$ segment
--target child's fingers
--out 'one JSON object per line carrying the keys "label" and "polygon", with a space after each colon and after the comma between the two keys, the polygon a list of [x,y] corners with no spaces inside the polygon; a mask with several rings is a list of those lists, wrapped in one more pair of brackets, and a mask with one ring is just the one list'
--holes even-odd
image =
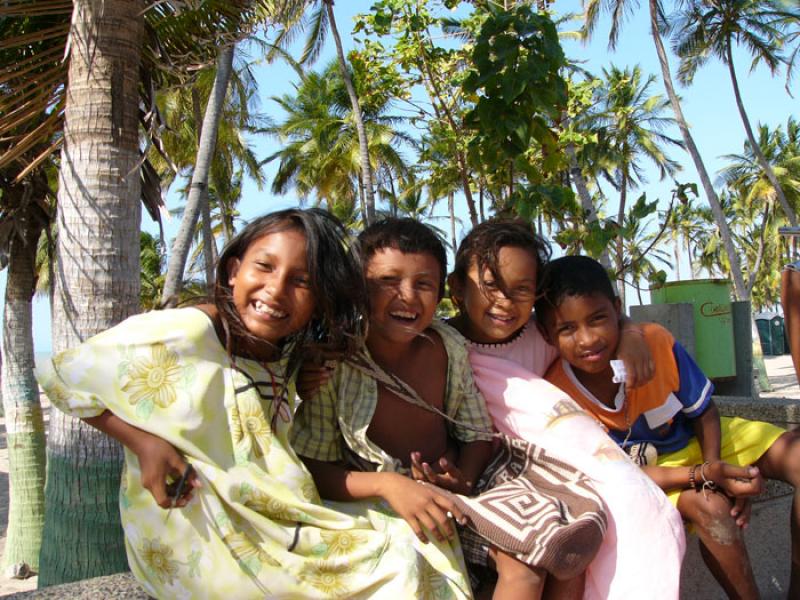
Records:
{"label": "child's fingers", "polygon": [[438,475],[434,471],[429,463],[422,463],[422,467],[425,477],[429,482],[434,483],[438,483]]}
{"label": "child's fingers", "polygon": [[734,498],[734,504],[731,510],[731,515],[736,521],[737,526],[745,529],[749,521],[752,508],[752,504],[748,498],[744,497]]}
{"label": "child's fingers", "polygon": [[418,452],[412,452],[410,455],[410,460],[411,474],[413,479],[418,480],[424,480],[426,479],[421,462],[421,454]]}
{"label": "child's fingers", "polygon": [[718,482],[730,493],[735,496],[752,496],[762,493],[764,484],[763,479],[759,471],[756,467],[748,466],[742,467],[726,463],[721,463],[720,472],[722,480]]}

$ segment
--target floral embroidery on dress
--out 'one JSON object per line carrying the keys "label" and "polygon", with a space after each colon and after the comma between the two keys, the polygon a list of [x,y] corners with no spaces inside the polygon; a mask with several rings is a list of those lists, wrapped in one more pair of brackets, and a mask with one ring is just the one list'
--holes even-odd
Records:
{"label": "floral embroidery on dress", "polygon": [[449,600],[455,597],[446,578],[426,561],[421,570],[419,597],[434,600]]}
{"label": "floral embroidery on dress", "polygon": [[346,574],[349,570],[346,564],[339,564],[327,561],[320,561],[315,563],[310,573],[307,574],[305,579],[309,584],[323,592],[327,597],[334,598],[346,597],[349,590],[345,583],[346,578]]}
{"label": "floral embroidery on dress", "polygon": [[261,514],[277,519],[287,521],[294,521],[298,519],[300,512],[292,508],[286,503],[257,489],[247,483],[243,483],[240,487],[239,494],[240,501],[249,508]]}
{"label": "floral embroidery on dress", "polygon": [[258,574],[264,564],[280,567],[280,563],[275,560],[271,557],[262,549],[251,541],[247,535],[243,533],[230,533],[224,537],[224,541],[234,558],[254,574]]}
{"label": "floral embroidery on dress", "polygon": [[358,547],[368,542],[365,535],[352,531],[348,531],[330,532],[322,531],[320,535],[327,546],[326,557],[337,556],[345,556],[351,553]]}
{"label": "floral embroidery on dress", "polygon": [[264,415],[262,406],[250,395],[237,397],[237,403],[231,409],[231,431],[234,444],[243,455],[247,456],[251,454],[257,458],[268,455],[272,433],[270,425]]}
{"label": "floral embroidery on dress", "polygon": [[156,343],[151,345],[151,354],[149,358],[137,357],[132,360],[127,370],[126,381],[122,386],[122,390],[128,395],[128,400],[132,406],[142,403],[142,407],[156,405],[162,408],[167,408],[177,400],[177,386],[182,378],[182,368],[179,362],[178,354],[169,350],[163,343]]}
{"label": "floral embroidery on dress", "polygon": [[171,585],[177,575],[179,566],[179,562],[171,558],[173,553],[172,548],[161,544],[158,540],[152,539],[145,539],[140,551],[140,556],[155,577],[161,582]]}

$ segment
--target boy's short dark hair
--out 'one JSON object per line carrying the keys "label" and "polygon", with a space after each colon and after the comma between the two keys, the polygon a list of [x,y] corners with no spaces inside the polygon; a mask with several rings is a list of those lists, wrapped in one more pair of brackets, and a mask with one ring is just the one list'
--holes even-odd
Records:
{"label": "boy's short dark hair", "polygon": [[377,251],[386,248],[396,249],[404,253],[415,254],[430,254],[435,258],[440,267],[439,300],[444,296],[445,280],[447,273],[447,259],[445,247],[437,233],[430,227],[412,218],[387,217],[368,226],[358,237],[358,245],[361,258],[365,265]]}
{"label": "boy's short dark hair", "polygon": [[552,311],[558,307],[566,297],[579,296],[603,295],[613,302],[618,298],[605,268],[596,260],[587,256],[567,256],[549,262],[545,267],[539,279],[535,309],[538,321],[543,324]]}

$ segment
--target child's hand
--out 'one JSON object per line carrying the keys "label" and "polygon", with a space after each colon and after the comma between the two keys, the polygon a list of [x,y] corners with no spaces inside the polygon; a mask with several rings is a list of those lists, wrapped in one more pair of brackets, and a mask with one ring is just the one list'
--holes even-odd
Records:
{"label": "child's hand", "polygon": [[440,542],[446,538],[452,539],[455,533],[452,523],[452,517],[462,524],[467,521],[463,514],[454,501],[439,489],[422,481],[417,481],[396,473],[386,473],[385,483],[380,494],[401,517],[407,521],[419,539],[425,544],[429,541],[424,529],[427,528]]}
{"label": "child's hand", "polygon": [[655,367],[650,350],[645,341],[643,333],[638,325],[631,324],[620,329],[620,339],[617,351],[617,357],[624,362],[627,377],[625,386],[628,390],[639,387],[647,383],[654,377]]}
{"label": "child's hand", "polygon": [[735,498],[756,496],[762,493],[764,488],[764,480],[757,467],[751,466],[740,467],[721,461],[714,461],[700,468],[697,474],[699,483],[704,479],[713,482],[718,486],[729,496]]}
{"label": "child's hand", "polygon": [[730,513],[732,518],[734,518],[738,527],[745,530],[749,524],[751,513],[752,505],[750,498],[741,496],[734,499],[734,504]]}
{"label": "child's hand", "polygon": [[314,397],[317,393],[329,380],[335,367],[335,362],[328,360],[323,360],[320,362],[304,361],[298,373],[296,380],[296,391],[300,398],[304,400],[309,400]]}
{"label": "child's hand", "polygon": [[[136,444],[131,448],[138,457],[141,472],[142,484],[153,496],[157,504],[163,508],[172,508],[174,499],[167,492],[168,479],[179,481],[186,471],[188,464],[176,449],[167,441],[159,437],[142,431],[137,437]],[[193,469],[189,471],[183,493],[174,501],[174,506],[183,507],[191,500],[194,489],[201,487],[201,483]]]}
{"label": "child's hand", "polygon": [[457,466],[445,457],[441,457],[438,461],[437,470],[434,470],[430,464],[422,461],[420,452],[412,452],[410,456],[411,458],[411,469],[412,477],[419,481],[424,481],[458,494],[469,495],[472,491],[471,487],[461,471]]}

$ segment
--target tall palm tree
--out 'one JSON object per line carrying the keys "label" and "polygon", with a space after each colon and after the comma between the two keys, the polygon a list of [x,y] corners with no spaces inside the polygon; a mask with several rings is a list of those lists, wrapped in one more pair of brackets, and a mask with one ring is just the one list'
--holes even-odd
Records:
{"label": "tall palm tree", "polygon": [[21,183],[12,183],[17,174],[12,170],[0,170],[0,245],[8,261],[3,318],[2,369],[2,395],[9,454],[9,515],[7,537],[3,558],[4,572],[22,578],[38,571],[42,529],[44,518],[45,446],[44,425],[38,387],[33,374],[34,360],[34,347],[32,331],[32,301],[36,284],[35,259],[39,237],[51,219],[52,190],[43,165],[28,174]]}
{"label": "tall palm tree", "polygon": [[[76,4],[70,34],[70,56],[58,198],[55,299],[52,309],[53,351],[70,348],[139,310],[139,242],[140,202],[138,116],[138,74],[144,29],[142,0],[78,0]],[[116,498],[122,458],[121,446],[93,428],[56,410],[50,417],[45,517],[39,586],[127,569]],[[76,488],[75,479],[78,472],[84,485]],[[80,455],[71,451],[79,447],[85,450]]]}
{"label": "tall palm tree", "polygon": [[311,0],[306,3],[313,11],[308,21],[300,20],[292,23],[278,36],[282,40],[291,40],[297,30],[310,29],[299,63],[306,65],[313,64],[319,56],[329,33],[333,38],[336,49],[338,69],[347,94],[352,113],[352,118],[358,140],[360,176],[359,181],[360,188],[359,193],[364,198],[366,224],[374,221],[376,208],[373,169],[370,160],[368,134],[362,112],[362,105],[352,78],[349,64],[345,55],[333,8],[334,0]]}
{"label": "tall palm tree", "polygon": [[676,23],[673,48],[681,59],[678,75],[681,83],[690,84],[699,68],[707,62],[710,56],[714,56],[727,66],[738,110],[752,151],[774,189],[781,207],[792,226],[797,226],[797,219],[795,211],[787,200],[784,191],[771,166],[761,151],[743,103],[733,57],[733,46],[744,46],[753,57],[751,70],[763,62],[774,76],[783,63],[781,48],[784,42],[784,31],[790,17],[800,21],[800,9],[772,0],[691,0],[680,12]]}
{"label": "tall palm tree", "polygon": [[[627,194],[638,186],[644,179],[642,158],[648,159],[658,168],[661,178],[674,175],[681,167],[665,153],[665,146],[682,147],[682,143],[666,134],[664,130],[674,124],[674,119],[663,115],[670,103],[662,95],[651,95],[650,89],[655,80],[654,76],[643,77],[640,67],[620,69],[612,65],[609,69],[603,69],[604,84],[599,87],[597,111],[595,115],[595,126],[602,141],[599,145],[605,148],[606,159],[610,172],[606,171],[608,179],[619,192],[617,219],[620,229],[616,242],[616,255],[617,275],[623,282],[625,274],[625,242],[623,234],[627,205]],[[619,285],[619,291],[624,303],[624,285]]]}
{"label": "tall palm tree", "polygon": [[[45,150],[29,164],[31,170],[60,145],[62,150],[58,198],[58,233],[53,310],[53,349],[57,351],[76,344],[138,310],[140,195],[159,190],[152,176],[141,183],[139,141],[139,106],[152,107],[152,92],[167,80],[175,84],[180,67],[206,63],[220,45],[241,35],[241,20],[254,11],[255,0],[214,0],[192,5],[172,0],[76,0],[71,4],[62,0],[7,0],[0,5],[0,16],[24,18],[68,11],[66,22],[28,38],[22,33],[3,41],[11,47],[58,36],[63,42],[69,29],[68,61],[54,61],[33,91],[14,96],[3,106],[2,135],[44,114],[48,116],[47,125],[33,130],[0,158],[3,167],[37,143],[45,143]],[[50,419],[47,486],[45,492],[45,524],[40,561],[39,586],[127,569],[117,503],[122,447],[79,421],[55,411]],[[4,77],[18,77],[37,63],[37,57],[6,66]],[[54,93],[38,93],[60,78],[68,84],[56,86]],[[63,135],[54,144],[51,137],[63,128]],[[28,173],[22,170],[17,177],[19,181]],[[148,29],[148,45],[143,44]]]}
{"label": "tall palm tree", "polygon": [[[748,296],[739,258],[736,253],[731,231],[711,180],[683,113],[679,98],[674,88],[668,56],[662,38],[662,32],[665,28],[665,12],[661,0],[648,0],[650,31],[657,54],[665,89],[670,100],[682,138],[696,168],[705,194],[721,236],[721,241],[728,258],[736,296],[741,300],[747,300]],[[603,11],[612,13],[612,21],[609,36],[609,48],[615,48],[624,19],[635,7],[630,4],[631,0],[584,0],[586,19],[584,31],[587,38],[591,36]]]}
{"label": "tall palm tree", "polygon": [[[360,193],[363,189],[360,142],[356,133],[353,116],[336,63],[331,62],[322,73],[308,72],[295,87],[295,93],[273,98],[286,114],[284,120],[264,130],[281,139],[281,149],[266,158],[265,162],[279,160],[278,170],[272,184],[272,192],[282,195],[292,189],[304,200],[313,196],[316,203],[325,202],[329,207],[338,203],[358,204],[361,200],[365,207],[369,201]],[[408,168],[398,146],[409,138],[394,127],[398,119],[387,114],[390,105],[388,97],[373,97],[375,101],[365,105],[362,116],[369,140],[369,156],[373,174],[388,170],[393,180],[408,178]]]}

